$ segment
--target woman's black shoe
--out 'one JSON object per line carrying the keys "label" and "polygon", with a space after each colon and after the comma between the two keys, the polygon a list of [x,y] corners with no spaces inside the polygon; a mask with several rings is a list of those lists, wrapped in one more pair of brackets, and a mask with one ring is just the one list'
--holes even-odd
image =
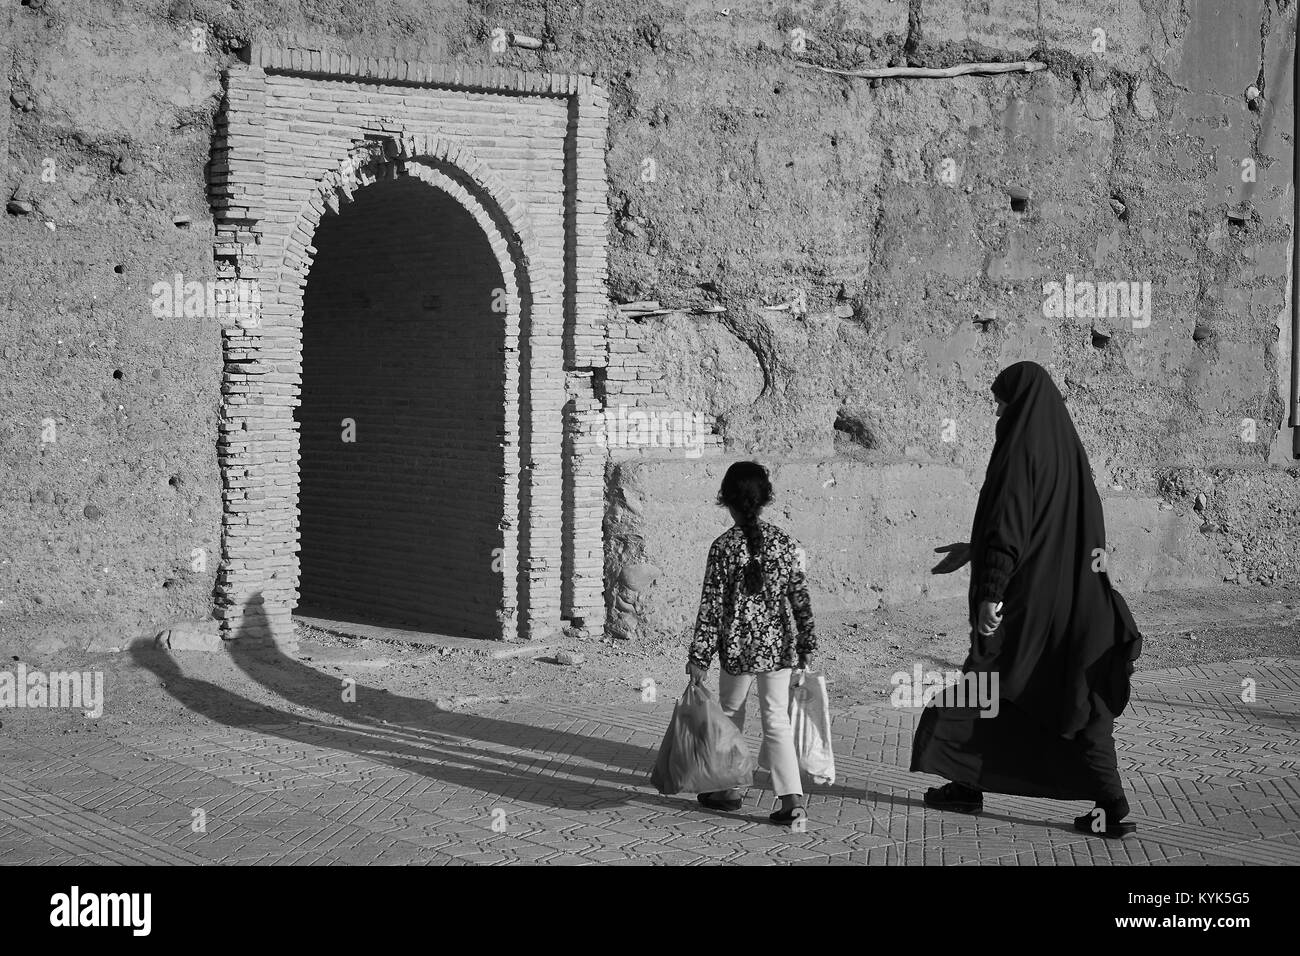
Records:
{"label": "woman's black shoe", "polygon": [[1114,819],[1109,814],[1104,817],[1105,823],[1104,828],[1098,829],[1097,824],[1099,820],[1098,810],[1104,809],[1100,807],[1074,819],[1074,826],[1077,831],[1107,838],[1120,839],[1136,831],[1137,827],[1136,823]]}
{"label": "woman's black shoe", "polygon": [[941,787],[930,788],[925,792],[924,803],[927,807],[939,810],[970,814],[979,814],[982,810],[982,794],[978,790],[955,783],[949,783]]}
{"label": "woman's black shoe", "polygon": [[714,793],[702,793],[697,795],[698,802],[705,808],[722,811],[735,811],[740,809],[743,801],[739,798],[728,799],[719,797]]}

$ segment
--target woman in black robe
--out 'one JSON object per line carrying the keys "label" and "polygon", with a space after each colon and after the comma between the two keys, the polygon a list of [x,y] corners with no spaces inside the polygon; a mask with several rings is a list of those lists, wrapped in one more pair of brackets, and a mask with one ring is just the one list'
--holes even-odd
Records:
{"label": "woman in black robe", "polygon": [[973,643],[963,673],[985,676],[997,692],[996,707],[981,708],[951,692],[924,711],[915,734],[911,769],[940,775],[953,782],[926,792],[927,807],[978,814],[984,791],[1060,799],[1096,800],[1097,808],[1074,821],[1080,831],[1120,838],[1137,828],[1124,820],[1129,808],[1119,776],[1113,736],[1114,720],[1127,704],[1133,663],[1141,651],[1141,636],[1124,601],[1111,584],[1105,569],[1106,541],[1102,508],[1085,452],[1058,389],[1042,366],[1022,361],[1002,371],[991,387],[999,406],[996,441],[979,498],[969,543],[935,549],[948,554],[933,571],[946,574],[972,562],[969,604]]}

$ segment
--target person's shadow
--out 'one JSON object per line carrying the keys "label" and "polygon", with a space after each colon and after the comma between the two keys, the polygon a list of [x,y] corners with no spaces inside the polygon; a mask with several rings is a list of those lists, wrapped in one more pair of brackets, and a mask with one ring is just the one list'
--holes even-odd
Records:
{"label": "person's shadow", "polygon": [[[217,684],[187,677],[169,651],[151,642],[138,642],[129,649],[134,662],[156,675],[169,694],[191,711],[231,728],[248,729],[317,748],[328,748],[483,793],[553,808],[590,809],[622,805],[634,799],[676,809],[687,805],[679,798],[663,797],[649,788],[649,775],[657,753],[654,749],[526,724],[441,710],[432,701],[395,695],[381,688],[325,674],[289,657],[265,640],[265,620],[259,594],[245,607],[244,625],[226,650],[244,673],[288,704],[319,710],[347,723],[342,725],[255,703]],[[556,764],[564,755],[577,755],[581,760]]]}

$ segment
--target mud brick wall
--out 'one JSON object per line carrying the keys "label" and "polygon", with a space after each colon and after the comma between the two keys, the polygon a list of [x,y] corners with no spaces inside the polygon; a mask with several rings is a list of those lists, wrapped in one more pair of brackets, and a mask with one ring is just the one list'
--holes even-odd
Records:
{"label": "mud brick wall", "polygon": [[687,358],[683,356],[657,354],[651,330],[643,322],[621,317],[607,328],[608,363],[605,374],[604,440],[610,459],[614,461],[629,457],[678,457],[697,458],[704,454],[719,454],[723,446],[715,415],[679,401],[669,386],[669,373]]}
{"label": "mud brick wall", "polygon": [[[816,2],[776,0],[637,2],[395,0],[383,9],[295,0],[44,3],[0,7],[0,175],[7,211],[0,218],[0,351],[6,362],[0,435],[0,645],[117,644],[177,619],[221,614],[228,635],[284,629],[299,594],[297,522],[301,305],[318,219],[400,167],[464,194],[518,303],[506,316],[503,484],[502,630],[534,633],[571,619],[595,628],[614,606],[623,636],[678,627],[697,596],[703,548],[726,521],[710,501],[729,460],[757,456],[778,473],[778,519],[806,540],[816,601],[860,608],[933,594],[930,548],[960,535],[994,434],[988,384],[1001,366],[1024,357],[1047,363],[1065,392],[1106,500],[1116,574],[1134,588],[1295,579],[1298,474],[1290,457],[1288,304],[1295,2],[1182,0]],[[724,454],[695,460],[602,446],[604,412],[650,404],[706,415]],[[254,316],[161,319],[151,312],[152,285],[175,276],[257,285],[264,293]],[[1152,322],[1044,314],[1044,286],[1068,280],[1151,282]],[[1047,64],[1039,73],[920,81],[851,79],[816,70],[1026,59]],[[463,148],[463,164],[401,152],[407,137],[424,137],[418,150]],[[634,321],[610,309],[654,299],[668,312]],[[493,41],[511,30],[543,39],[539,51]],[[59,443],[39,440],[45,418],[57,420]],[[265,601],[245,629],[243,610],[256,594]],[[482,171],[487,194],[456,173]],[[605,544],[587,534],[602,509]],[[600,79],[571,93],[564,76]]]}
{"label": "mud brick wall", "polygon": [[[1048,64],[1041,73],[935,81],[851,80],[794,69],[719,66],[711,90],[727,90],[725,106],[698,90],[689,74],[669,70],[614,101],[642,124],[612,123],[616,229],[611,286],[616,302],[652,299],[678,311],[639,322],[639,344],[663,370],[663,401],[716,414],[729,460],[754,456],[775,470],[778,499],[771,516],[805,541],[816,604],[851,609],[936,595],[966,581],[933,579],[931,547],[964,537],[995,426],[989,385],[1000,368],[1023,358],[1046,364],[1065,394],[1105,499],[1113,576],[1129,589],[1295,580],[1297,566],[1276,549],[1298,517],[1289,407],[1291,185],[1295,4],[984,3],[926,0],[910,4],[900,46],[870,55],[864,37],[838,16],[793,6],[780,25],[805,33],[806,59],[833,68],[1034,59]],[[724,464],[623,462],[611,473],[608,576],[622,633],[683,632],[692,621],[701,571],[680,572],[729,521],[710,501]],[[1045,305],[1050,283],[1138,281],[1151,289],[1152,317],[1052,313]],[[888,11],[867,3],[859,10],[872,37],[888,37]],[[1200,502],[1170,478],[1195,463],[1203,468]],[[648,157],[656,160],[654,177],[639,175]],[[691,314],[721,304],[723,314]]]}

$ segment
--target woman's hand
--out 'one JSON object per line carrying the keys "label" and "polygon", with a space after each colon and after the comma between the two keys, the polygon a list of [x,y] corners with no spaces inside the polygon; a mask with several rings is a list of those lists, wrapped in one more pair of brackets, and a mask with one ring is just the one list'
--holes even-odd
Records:
{"label": "woman's hand", "polygon": [[981,635],[988,636],[994,633],[1002,623],[1002,602],[995,603],[987,601],[980,603],[978,611],[978,630]]}
{"label": "woman's hand", "polygon": [[951,573],[963,567],[970,559],[970,544],[963,542],[959,542],[934,549],[938,553],[946,553],[945,557],[932,569],[932,573],[939,574]]}
{"label": "woman's hand", "polygon": [[707,676],[707,668],[701,668],[689,661],[686,663],[686,672],[690,679],[690,683],[702,686]]}

